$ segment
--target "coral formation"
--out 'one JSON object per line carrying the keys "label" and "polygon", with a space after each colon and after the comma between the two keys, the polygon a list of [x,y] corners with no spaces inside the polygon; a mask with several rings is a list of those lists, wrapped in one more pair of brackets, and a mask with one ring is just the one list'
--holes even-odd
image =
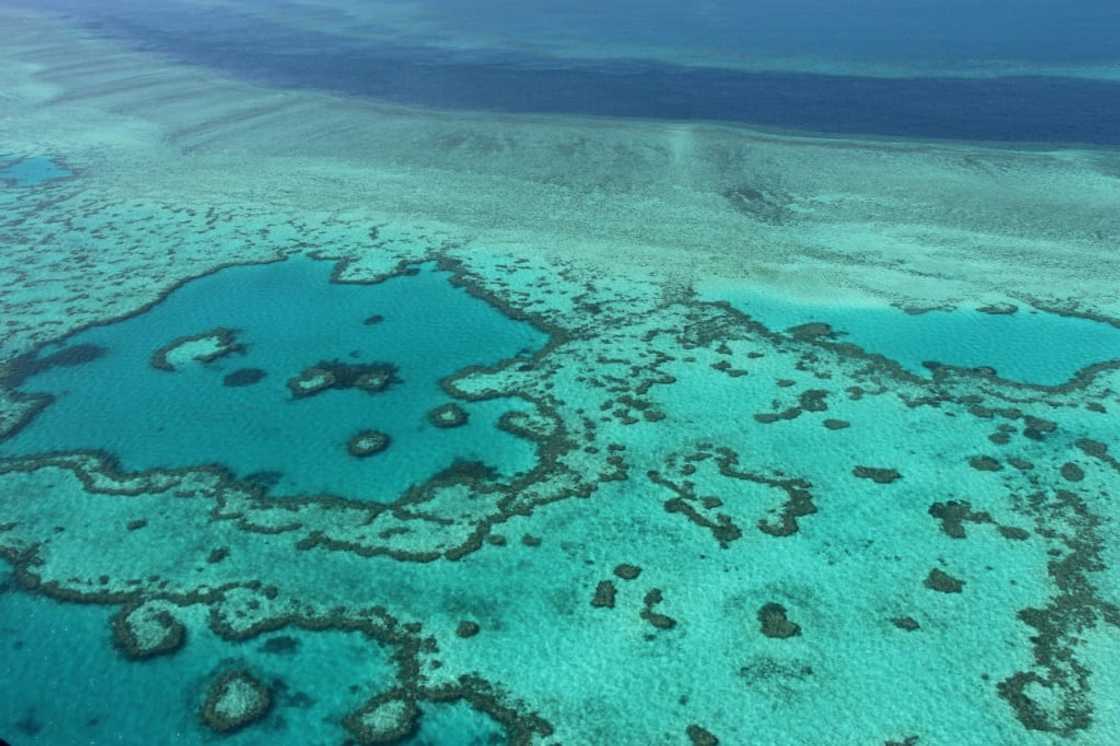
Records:
{"label": "coral formation", "polygon": [[219,733],[228,733],[239,730],[264,717],[272,706],[272,696],[268,688],[249,672],[242,670],[232,670],[221,675],[210,684],[201,711],[201,717],[206,726]]}
{"label": "coral formation", "polygon": [[427,416],[428,421],[433,425],[439,428],[453,428],[465,425],[468,421],[468,413],[462,407],[452,402],[438,406],[430,411]]}
{"label": "coral formation", "polygon": [[347,451],[356,458],[363,458],[374,455],[386,450],[390,446],[391,439],[387,434],[374,430],[364,430],[351,437],[347,444]]}

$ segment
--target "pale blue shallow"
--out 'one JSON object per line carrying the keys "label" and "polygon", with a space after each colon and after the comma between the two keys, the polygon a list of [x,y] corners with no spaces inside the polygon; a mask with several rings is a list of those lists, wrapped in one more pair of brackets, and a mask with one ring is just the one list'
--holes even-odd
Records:
{"label": "pale blue shallow", "polygon": [[910,372],[929,377],[925,361],[964,367],[991,367],[1004,379],[1045,386],[1058,386],[1072,379],[1080,370],[1098,363],[1120,359],[1120,329],[1094,320],[1039,311],[1024,305],[1010,315],[984,313],[974,308],[935,310],[913,315],[893,307],[863,307],[804,302],[756,293],[729,294],[709,295],[708,300],[725,300],[771,329],[779,332],[814,321],[830,324],[839,341],[848,342],[898,362]]}

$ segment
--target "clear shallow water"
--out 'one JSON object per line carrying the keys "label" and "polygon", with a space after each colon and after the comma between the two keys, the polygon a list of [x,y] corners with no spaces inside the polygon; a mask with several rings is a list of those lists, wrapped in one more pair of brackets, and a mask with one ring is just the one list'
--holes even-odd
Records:
{"label": "clear shallow water", "polygon": [[1077,372],[1093,364],[1120,359],[1120,329],[1103,322],[1048,313],[1022,306],[1013,314],[989,314],[970,307],[911,314],[897,308],[803,303],[767,293],[707,293],[708,300],[725,300],[773,330],[782,331],[804,324],[820,321],[829,325],[839,341],[853,343],[872,353],[888,357],[917,375],[930,376],[925,361],[964,367],[991,367],[1004,379],[1053,387],[1068,382]]}
{"label": "clear shallow water", "polygon": [[[460,459],[481,461],[507,475],[533,467],[536,447],[495,427],[502,412],[525,407],[513,400],[461,403],[471,420],[460,428],[440,429],[426,421],[428,411],[453,400],[439,387],[439,380],[471,364],[489,364],[540,348],[547,338],[529,325],[511,321],[491,306],[448,284],[447,275],[428,269],[413,277],[396,278],[371,286],[329,282],[333,263],[294,258],[283,263],[226,269],[183,286],[146,314],[79,333],[67,345],[97,345],[108,350],[100,359],[75,367],[58,366],[29,379],[24,389],[58,397],[14,438],[0,444],[0,455],[9,456],[55,450],[102,449],[117,456],[128,470],[221,463],[241,477],[260,472],[279,472],[276,492],[291,494],[325,493],[388,500]],[[385,362],[397,365],[400,382],[375,395],[358,389],[331,390],[296,401],[285,383],[322,360],[355,364]],[[188,364],[173,372],[158,370],[151,365],[152,353],[177,338],[198,334],[219,327],[233,328],[247,349],[206,364]],[[361,460],[347,453],[347,440],[368,428],[389,434],[392,443],[385,452]],[[224,376],[243,368],[261,368],[266,376],[256,384],[224,386]],[[376,313],[385,319],[372,326],[363,322]]]}
{"label": "clear shallow water", "polygon": [[427,703],[421,706],[422,718],[418,731],[401,742],[404,746],[503,746],[510,742],[502,728],[488,717],[474,710],[468,705],[462,702],[453,703]]}
{"label": "clear shallow water", "polygon": [[0,186],[6,185],[18,188],[23,188],[35,186],[61,178],[72,176],[72,172],[64,167],[54,160],[45,156],[35,156],[16,159],[0,154]]}

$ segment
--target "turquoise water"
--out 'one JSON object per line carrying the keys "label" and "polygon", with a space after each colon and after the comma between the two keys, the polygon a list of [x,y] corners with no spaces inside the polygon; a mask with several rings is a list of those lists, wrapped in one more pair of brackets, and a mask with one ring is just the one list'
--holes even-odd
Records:
{"label": "turquoise water", "polygon": [[[273,490],[287,494],[332,493],[386,501],[460,459],[481,461],[507,475],[532,468],[536,457],[534,445],[495,428],[502,413],[525,405],[501,400],[462,404],[471,418],[466,426],[440,429],[427,422],[427,411],[452,400],[439,386],[440,379],[472,364],[489,364],[539,348],[547,337],[527,324],[510,321],[496,309],[449,284],[447,274],[431,270],[369,286],[329,282],[332,263],[293,258],[283,263],[228,269],[186,284],[146,314],[79,333],[66,346],[97,345],[108,351],[84,365],[54,367],[30,378],[23,390],[53,394],[57,398],[15,437],[0,444],[0,455],[9,456],[57,450],[102,449],[116,455],[129,470],[219,463],[241,477],[261,473],[279,473]],[[353,387],[295,400],[285,383],[318,362],[336,360],[348,363],[392,363],[401,381],[374,395]],[[173,372],[158,370],[149,363],[153,352],[177,338],[201,333],[219,327],[233,328],[245,349],[206,364],[190,363]],[[386,451],[364,460],[349,455],[348,438],[368,428],[389,434],[392,443]],[[264,370],[265,378],[251,385],[223,386],[226,375],[246,367]],[[375,314],[385,318],[377,324],[363,323]]]}
{"label": "turquoise water", "polygon": [[[1119,62],[1116,2],[915,0],[668,3],[395,1],[0,0],[0,17],[20,30],[0,41],[0,130],[0,276],[0,542],[0,744],[356,746],[363,734],[403,733],[404,746],[895,746],[1111,746],[1120,742],[1120,366],[1089,366],[1120,358],[1120,327],[1030,307],[978,309],[988,299],[1034,298],[1115,318],[1120,191],[1120,82],[1055,77],[1044,69]],[[220,736],[202,720],[214,684],[239,673],[271,692],[273,707],[238,733]],[[962,307],[916,313],[782,291],[803,277],[840,294],[852,278],[827,272],[868,265],[867,292]],[[887,246],[902,230],[930,249],[921,269]],[[943,253],[964,235],[990,237],[999,250],[977,257]],[[1000,376],[932,375],[934,364],[992,369]],[[426,480],[455,465],[502,478]],[[317,368],[335,370],[338,386],[301,390]],[[799,130],[803,138],[759,134],[735,121]],[[1043,149],[983,147],[970,138],[1049,144]],[[819,131],[890,135],[891,141],[812,137]],[[828,323],[831,345],[793,327]],[[157,655],[134,661],[113,644],[121,641]],[[214,477],[213,463],[264,491]]]}
{"label": "turquoise water", "polygon": [[19,188],[36,186],[51,181],[73,175],[71,171],[47,156],[37,156],[5,161],[12,156],[0,155],[0,182]]}
{"label": "turquoise water", "polygon": [[[4,683],[0,706],[0,734],[13,744],[35,746],[90,743],[125,746],[144,746],[155,741],[184,744],[224,743],[239,746],[261,743],[261,737],[277,743],[298,743],[310,732],[340,743],[344,738],[340,719],[366,699],[393,685],[394,673],[388,653],[355,633],[331,632],[309,633],[289,628],[242,643],[225,642],[202,625],[191,626],[188,645],[176,653],[135,663],[127,660],[112,646],[109,623],[113,608],[59,603],[19,591],[6,568],[0,574],[0,678]],[[272,686],[275,704],[268,715],[253,728],[220,738],[204,729],[197,715],[209,681],[217,674],[246,667]],[[269,640],[284,640],[286,646],[269,645]]]}
{"label": "turquoise water", "polygon": [[1067,382],[1080,370],[1091,365],[1120,358],[1120,329],[1103,322],[1042,312],[1021,304],[1013,314],[990,314],[971,308],[933,310],[914,315],[890,306],[868,307],[806,303],[763,294],[726,294],[707,294],[709,300],[725,300],[770,328],[781,331],[812,322],[827,322],[839,341],[848,342],[896,361],[912,373],[929,377],[930,371],[923,363],[930,362],[970,368],[991,367],[1004,379],[1053,387]]}
{"label": "turquoise water", "polygon": [[420,706],[422,717],[417,732],[402,742],[403,746],[503,746],[509,742],[504,730],[489,717],[472,709],[468,704],[460,701],[452,703],[426,703]]}
{"label": "turquoise water", "polygon": [[[394,686],[394,671],[388,652],[355,633],[305,631],[290,627],[241,643],[226,642],[202,626],[191,629],[189,644],[176,653],[136,663],[126,660],[111,644],[110,633],[111,607],[64,605],[19,591],[6,567],[0,573],[0,678],[4,683],[4,696],[0,698],[0,733],[13,744],[32,746],[90,743],[120,746],[146,746],[153,743],[152,733],[177,744],[223,743],[240,746],[262,743],[340,743],[345,740],[342,719],[369,698]],[[204,728],[197,716],[208,682],[225,670],[248,669],[272,687],[274,703],[268,715],[251,728],[220,737]],[[503,729],[489,717],[460,702],[421,704],[416,733],[400,743],[410,746],[498,746],[508,742]]]}
{"label": "turquoise water", "polygon": [[[425,701],[412,746],[473,746],[492,743],[686,743],[690,726],[717,734],[723,744],[931,743],[1036,744],[1101,744],[1116,732],[1115,634],[1106,619],[1117,567],[1109,512],[1118,474],[1099,453],[1116,440],[1116,386],[1105,377],[1068,392],[1023,392],[994,381],[929,387],[802,342],[756,334],[735,314],[692,298],[665,304],[658,287],[565,272],[545,261],[491,265],[466,251],[473,278],[516,302],[528,295],[573,330],[533,361],[462,379],[463,391],[501,390],[548,400],[574,442],[554,444],[547,467],[508,493],[463,487],[382,513],[310,499],[299,505],[301,525],[272,534],[290,506],[184,484],[115,485],[88,463],[80,476],[54,459],[31,459],[0,475],[0,545],[6,560],[43,579],[42,594],[0,593],[0,631],[14,654],[0,661],[0,675],[18,689],[0,707],[0,736],[14,743],[346,743],[339,719],[397,685]],[[449,275],[431,268],[371,285],[331,283],[331,263],[295,258],[274,264],[228,268],[185,284],[139,315],[88,329],[40,351],[38,361],[74,362],[29,372],[18,391],[51,393],[57,398],[2,447],[6,456],[95,447],[117,454],[127,469],[222,462],[240,476],[276,470],[275,494],[330,492],[361,499],[385,499],[458,459],[480,459],[509,474],[538,463],[533,446],[494,427],[499,416],[525,400],[460,401],[470,422],[447,430],[430,425],[428,412],[453,400],[438,380],[464,368],[542,349],[546,335],[449,283]],[[186,646],[169,656],[127,663],[108,644],[113,600],[104,591],[157,600],[191,595]],[[240,644],[218,640],[211,612],[233,622],[285,622],[295,606],[351,622],[372,606],[384,607],[410,635],[393,641],[392,655],[424,674],[392,675],[380,645],[339,630],[263,632]],[[197,715],[207,687],[221,672],[245,667],[277,688],[277,707],[238,735],[221,737],[202,731]],[[286,381],[322,360],[398,366],[399,381],[376,395],[354,388],[294,399]],[[547,718],[557,737],[519,740],[476,704],[430,702],[466,676],[492,684],[498,706]],[[153,368],[151,355],[169,342],[222,327],[245,349],[206,363],[173,356],[175,371]],[[839,326],[846,317],[822,307],[780,314],[745,295],[741,306],[775,328],[821,318]],[[389,450],[361,460],[346,453],[347,438],[369,428],[391,435]],[[1049,731],[1026,728],[1031,711],[999,688],[1031,674],[1022,692],[1043,706]],[[799,633],[775,637],[760,626],[760,611],[780,604]],[[1089,683],[1037,659],[1050,654],[1093,671]],[[320,533],[339,542],[362,541],[354,552],[303,541]],[[391,545],[435,553],[423,562],[388,555]],[[900,324],[954,316],[883,311]],[[53,357],[83,347],[106,351],[83,361]],[[974,323],[1030,323],[1022,310]],[[934,569],[960,584],[956,591],[929,586]],[[603,582],[615,584],[610,607],[592,604]],[[224,495],[237,510],[216,520],[213,508]],[[393,531],[425,520],[398,546]],[[887,335],[872,351],[900,354]],[[622,562],[642,568],[638,577],[619,575]],[[51,601],[71,592],[90,605]],[[938,406],[909,406],[933,394]]]}

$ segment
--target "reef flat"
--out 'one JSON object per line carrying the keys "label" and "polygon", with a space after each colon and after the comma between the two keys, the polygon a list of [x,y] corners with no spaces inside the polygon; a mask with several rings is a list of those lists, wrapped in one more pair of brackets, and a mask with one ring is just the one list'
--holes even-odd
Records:
{"label": "reef flat", "polygon": [[[716,124],[450,114],[253,83],[98,37],[57,16],[3,10],[12,37],[0,45],[0,164],[38,163],[0,182],[0,579],[1,679],[15,684],[0,702],[0,736],[16,742],[230,743],[793,744],[1109,744],[1120,735],[1120,581],[1115,496],[1120,490],[1119,267],[1120,156],[1108,150],[1013,148],[768,134]],[[951,357],[918,340],[869,336],[848,322],[869,306],[908,320],[966,314],[980,357]],[[1002,352],[1001,335],[1041,316],[1031,357]],[[1049,343],[1050,328],[1086,330],[1083,339]],[[811,314],[766,306],[774,295]]]}

